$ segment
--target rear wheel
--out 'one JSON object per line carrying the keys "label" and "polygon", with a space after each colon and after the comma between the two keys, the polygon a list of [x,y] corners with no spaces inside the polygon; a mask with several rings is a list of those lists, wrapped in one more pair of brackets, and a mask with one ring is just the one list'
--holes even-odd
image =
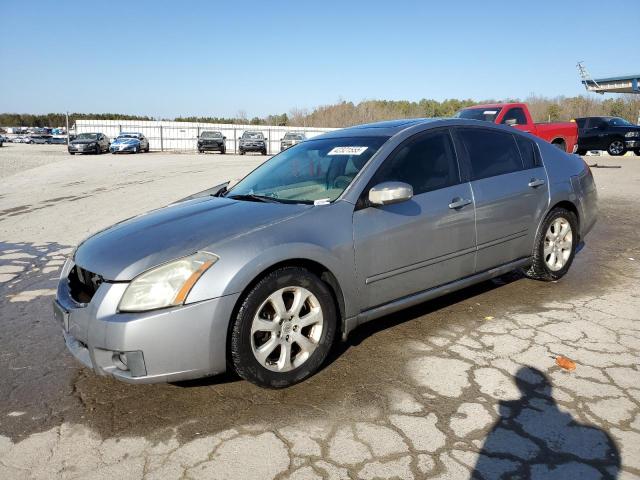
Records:
{"label": "rear wheel", "polygon": [[617,139],[612,141],[609,145],[607,150],[610,156],[620,156],[624,154],[625,152],[625,146],[623,141],[619,139]]}
{"label": "rear wheel", "polygon": [[563,151],[566,152],[566,146],[564,141],[562,140],[554,140],[551,144]]}
{"label": "rear wheel", "polygon": [[268,154],[267,153],[266,149],[264,150],[262,150],[261,154],[264,155]]}
{"label": "rear wheel", "polygon": [[532,263],[525,273],[528,277],[539,280],[549,281],[558,280],[566,274],[570,267],[574,257],[577,244],[578,224],[577,218],[574,213],[562,208],[555,208],[546,217],[537,234],[532,255]]}
{"label": "rear wheel", "polygon": [[260,386],[270,388],[283,388],[302,381],[315,373],[326,359],[334,339],[337,321],[335,302],[329,287],[315,275],[304,269],[296,267],[286,267],[274,271],[262,278],[244,298],[233,324],[230,341],[231,360],[236,371],[242,378]]}

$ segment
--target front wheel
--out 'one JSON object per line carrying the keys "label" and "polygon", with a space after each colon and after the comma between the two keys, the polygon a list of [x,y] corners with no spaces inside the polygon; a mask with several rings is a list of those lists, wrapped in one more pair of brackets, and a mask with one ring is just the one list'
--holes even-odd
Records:
{"label": "front wheel", "polygon": [[296,267],[285,267],[274,271],[262,278],[244,298],[232,326],[230,342],[231,359],[236,372],[243,378],[259,386],[269,388],[280,388],[287,387],[302,381],[315,373],[326,359],[334,339],[337,321],[337,312],[333,296],[328,286],[315,275],[304,269]]}
{"label": "front wheel", "polygon": [[245,153],[245,151],[241,149],[240,148],[239,153],[240,155],[244,155]]}
{"label": "front wheel", "polygon": [[607,151],[608,151],[609,155],[614,156],[620,156],[624,154],[625,152],[625,146],[623,141],[618,139],[613,141],[612,141],[608,147]]}
{"label": "front wheel", "polygon": [[562,208],[555,208],[546,217],[537,234],[532,255],[532,262],[529,268],[525,271],[525,275],[534,279],[546,281],[558,280],[566,274],[569,269],[574,258],[578,239],[578,223],[576,215],[572,212]]}
{"label": "front wheel", "polygon": [[267,155],[267,151],[265,150],[264,149],[261,153],[263,154],[261,155]]}
{"label": "front wheel", "polygon": [[98,155],[102,153],[100,146],[98,145],[96,148],[95,154]]}

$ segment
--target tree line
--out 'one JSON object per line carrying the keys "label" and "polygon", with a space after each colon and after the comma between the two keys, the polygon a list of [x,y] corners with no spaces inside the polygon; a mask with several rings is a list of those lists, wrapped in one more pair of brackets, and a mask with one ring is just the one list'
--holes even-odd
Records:
{"label": "tree line", "polygon": [[[460,109],[474,104],[520,101],[516,99],[493,100],[449,99],[442,101],[430,99],[422,99],[418,101],[394,100],[366,100],[356,103],[341,100],[333,104],[319,106],[311,110],[296,108],[287,113],[249,118],[243,110],[234,117],[217,117],[189,116],[163,120],[210,123],[267,125],[309,127],[345,127],[358,124],[398,118],[429,117],[451,117]],[[616,116],[624,118],[633,123],[637,123],[640,115],[640,95],[626,95],[615,97],[602,97],[591,95],[552,98],[532,95],[522,100],[527,103],[535,121],[567,121],[577,117],[592,116]],[[30,127],[56,127],[65,125],[65,113],[52,113],[40,115],[9,113],[0,113],[0,126],[11,127],[19,126]],[[121,120],[155,120],[148,116],[129,115],[108,113],[71,113],[69,117],[70,127],[78,119]]]}

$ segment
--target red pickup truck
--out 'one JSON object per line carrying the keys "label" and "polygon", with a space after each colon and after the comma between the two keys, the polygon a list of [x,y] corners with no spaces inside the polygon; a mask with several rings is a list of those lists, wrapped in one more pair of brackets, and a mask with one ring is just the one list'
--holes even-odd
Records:
{"label": "red pickup truck", "polygon": [[460,110],[455,117],[487,121],[498,124],[510,125],[520,130],[530,133],[547,141],[569,153],[573,153],[577,145],[578,128],[575,122],[533,123],[527,104],[522,103],[502,103],[496,104],[476,105]]}

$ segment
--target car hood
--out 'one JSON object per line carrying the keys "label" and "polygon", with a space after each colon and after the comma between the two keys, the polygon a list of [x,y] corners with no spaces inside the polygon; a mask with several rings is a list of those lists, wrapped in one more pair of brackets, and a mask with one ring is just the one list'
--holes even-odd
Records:
{"label": "car hood", "polygon": [[617,132],[624,133],[634,131],[640,131],[640,126],[630,125],[632,126],[626,125],[628,126],[614,126],[610,127],[612,131]]}
{"label": "car hood", "polygon": [[80,244],[74,256],[75,263],[85,269],[100,275],[106,280],[119,281],[128,281],[149,268],[203,250],[216,254],[216,245],[236,236],[249,233],[269,225],[275,224],[301,214],[313,206],[298,204],[262,203],[214,197],[190,200],[156,210],[124,221],[95,234]]}
{"label": "car hood", "polygon": [[99,140],[93,139],[95,140],[84,139],[80,139],[82,140],[74,140],[69,143],[74,144],[84,144],[95,143]]}

